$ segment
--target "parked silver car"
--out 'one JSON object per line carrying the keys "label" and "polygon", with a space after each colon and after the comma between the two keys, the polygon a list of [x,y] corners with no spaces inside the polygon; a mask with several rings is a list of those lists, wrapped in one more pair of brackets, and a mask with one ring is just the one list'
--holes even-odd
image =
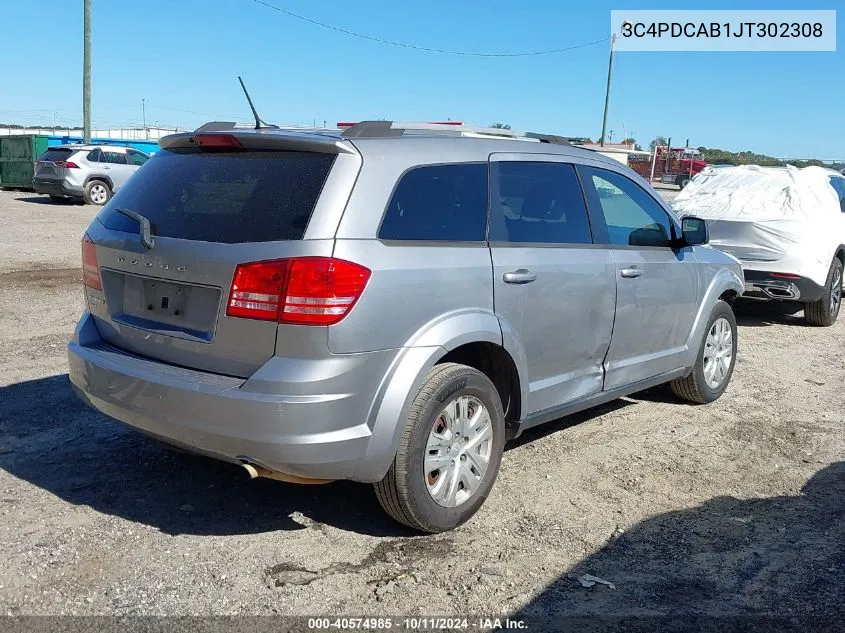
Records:
{"label": "parked silver car", "polygon": [[48,194],[52,199],[79,198],[89,204],[104,205],[111,197],[149,158],[147,154],[135,149],[120,146],[71,144],[49,147],[36,161],[33,182],[34,189],[37,193]]}
{"label": "parked silver car", "polygon": [[644,180],[616,161],[543,135],[509,138],[451,128],[417,131],[388,122],[367,122],[337,134],[206,126],[198,132],[169,136],[142,172],[119,191],[88,228],[82,247],[87,308],[68,347],[71,381],[82,398],[96,409],[165,442],[241,465],[252,475],[307,482],[343,479],[374,483],[379,502],[394,519],[425,532],[448,530],[472,517],[492,490],[506,441],[535,425],[665,382],[685,400],[704,404],[720,397],[729,383],[736,359],[737,329],[730,302],[744,290],[741,269],[736,259],[707,247],[707,225],[692,217],[681,223]]}

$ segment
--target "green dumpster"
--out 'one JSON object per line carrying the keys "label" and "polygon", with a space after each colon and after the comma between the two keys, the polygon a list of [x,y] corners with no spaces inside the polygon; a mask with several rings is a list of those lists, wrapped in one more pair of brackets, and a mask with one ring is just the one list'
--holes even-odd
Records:
{"label": "green dumpster", "polygon": [[34,173],[34,163],[37,159],[48,148],[48,135],[15,135],[0,137],[0,188],[15,188],[32,189],[32,181]]}

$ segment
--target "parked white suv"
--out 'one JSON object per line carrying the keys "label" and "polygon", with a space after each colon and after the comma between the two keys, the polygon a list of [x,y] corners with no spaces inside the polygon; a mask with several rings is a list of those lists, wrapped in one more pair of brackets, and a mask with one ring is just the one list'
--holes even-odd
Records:
{"label": "parked white suv", "polygon": [[33,187],[37,193],[48,194],[52,199],[79,198],[89,204],[104,205],[119,188],[149,159],[148,155],[135,149],[121,146],[103,145],[71,144],[50,147],[36,160]]}
{"label": "parked white suv", "polygon": [[805,305],[805,318],[811,325],[828,326],[835,322],[840,309],[845,258],[845,176],[835,170],[816,167],[762,167],[749,165],[703,170],[671,204],[679,215],[691,214],[706,219],[710,230],[710,244],[740,260],[744,271],[745,296],[773,300],[799,302]]}

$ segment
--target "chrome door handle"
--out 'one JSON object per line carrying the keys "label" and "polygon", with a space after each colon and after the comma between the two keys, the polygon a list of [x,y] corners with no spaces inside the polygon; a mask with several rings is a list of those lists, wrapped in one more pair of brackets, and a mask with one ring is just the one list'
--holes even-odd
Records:
{"label": "chrome door handle", "polygon": [[626,278],[636,278],[642,276],[643,272],[640,268],[632,267],[627,268],[623,268],[620,272],[621,277]]}
{"label": "chrome door handle", "polygon": [[510,284],[525,284],[533,282],[537,279],[537,274],[525,269],[517,269],[519,270],[504,273],[503,278],[504,282]]}

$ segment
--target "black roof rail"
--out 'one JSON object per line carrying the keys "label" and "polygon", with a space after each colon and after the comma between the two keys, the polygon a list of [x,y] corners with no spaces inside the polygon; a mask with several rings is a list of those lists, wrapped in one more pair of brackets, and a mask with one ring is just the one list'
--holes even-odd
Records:
{"label": "black roof rail", "polygon": [[235,128],[237,124],[234,122],[229,122],[214,121],[205,124],[195,130],[195,132],[221,131],[226,130],[230,130]]}
{"label": "black roof rail", "polygon": [[529,132],[523,132],[500,128],[493,128],[431,123],[400,123],[392,121],[362,121],[344,130],[341,135],[344,139],[367,138],[381,138],[402,136],[406,131],[431,132],[441,132],[450,135],[460,135],[468,133],[478,136],[486,136],[515,139],[524,138],[534,139],[540,142],[561,145],[570,145],[570,139],[562,136]]}

